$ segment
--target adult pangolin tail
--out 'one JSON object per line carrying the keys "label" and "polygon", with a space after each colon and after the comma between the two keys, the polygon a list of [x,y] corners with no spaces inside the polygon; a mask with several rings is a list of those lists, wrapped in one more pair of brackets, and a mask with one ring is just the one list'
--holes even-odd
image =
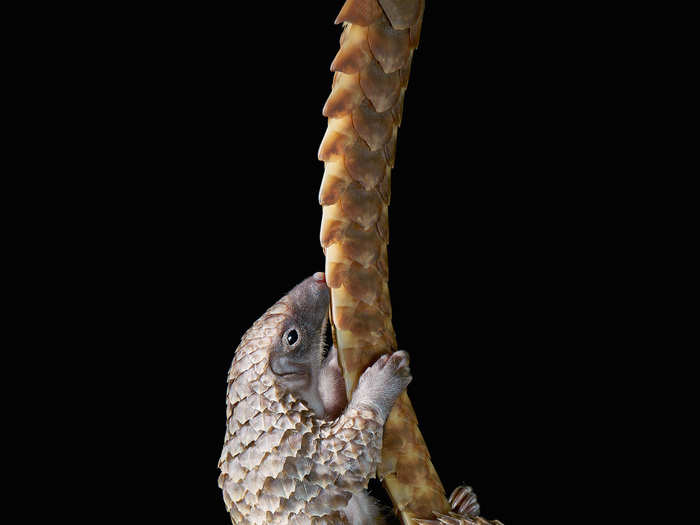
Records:
{"label": "adult pangolin tail", "polygon": [[[322,112],[328,119],[328,127],[319,150],[319,159],[325,162],[325,170],[320,192],[320,202],[323,207],[321,241],[326,257],[326,278],[331,291],[331,309],[335,341],[338,347],[348,395],[353,391],[361,374],[379,355],[396,349],[388,284],[388,209],[390,198],[390,176],[394,161],[396,142],[413,53],[418,44],[425,0],[346,0],[335,22],[344,24],[339,51],[330,67],[334,74],[331,93]],[[408,395],[404,392],[397,401],[386,424],[379,474],[404,525],[412,522],[412,518],[433,518],[433,511],[444,513],[451,511],[444,489],[432,464]]]}

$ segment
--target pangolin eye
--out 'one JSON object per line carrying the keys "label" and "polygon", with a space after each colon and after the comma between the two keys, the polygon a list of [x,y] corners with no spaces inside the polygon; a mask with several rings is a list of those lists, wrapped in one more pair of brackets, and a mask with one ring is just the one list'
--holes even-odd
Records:
{"label": "pangolin eye", "polygon": [[298,334],[296,330],[292,329],[287,333],[286,338],[287,343],[291,346],[295,344],[297,342],[298,338]]}

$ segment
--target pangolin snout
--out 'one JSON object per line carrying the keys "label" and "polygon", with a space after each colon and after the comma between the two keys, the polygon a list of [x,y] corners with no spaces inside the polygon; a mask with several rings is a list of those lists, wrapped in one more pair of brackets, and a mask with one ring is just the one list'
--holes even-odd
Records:
{"label": "pangolin snout", "polygon": [[316,328],[321,326],[325,319],[327,314],[330,301],[330,292],[325,280],[325,274],[322,272],[317,272],[307,278],[290,291],[289,296],[290,302],[308,325]]}
{"label": "pangolin snout", "polygon": [[324,312],[327,310],[330,302],[330,290],[326,283],[325,274],[322,272],[317,272],[305,280],[299,285],[302,290],[302,294],[306,296],[307,300],[307,304],[310,308],[313,304],[313,309]]}

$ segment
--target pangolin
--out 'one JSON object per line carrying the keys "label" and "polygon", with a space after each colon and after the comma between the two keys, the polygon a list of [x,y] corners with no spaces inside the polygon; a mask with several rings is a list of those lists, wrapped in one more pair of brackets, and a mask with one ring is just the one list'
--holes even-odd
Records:
{"label": "pangolin", "polygon": [[[227,401],[227,422],[224,445],[219,462],[219,485],[223,491],[224,502],[234,524],[261,524],[384,524],[385,520],[379,506],[365,491],[381,460],[383,426],[396,399],[411,380],[407,353],[403,351],[383,355],[363,373],[348,404],[335,348],[324,354],[330,295],[322,271],[303,281],[266,311],[243,336],[235,354],[228,376]],[[478,505],[470,488],[460,487],[450,499],[454,513],[437,515],[447,523],[461,525],[486,525],[477,517]]]}
{"label": "pangolin", "polygon": [[[330,69],[335,72],[331,94],[323,110],[329,124],[318,154],[326,165],[319,198],[323,209],[321,241],[326,257],[326,277],[319,273],[300,284],[265,313],[242,338],[229,373],[226,440],[220,461],[220,485],[233,523],[384,523],[375,503],[363,492],[370,478],[379,473],[403,523],[466,525],[500,524],[478,518],[478,505],[470,487],[458,487],[448,499],[432,464],[405,387],[410,379],[406,352],[393,352],[397,346],[391,320],[387,257],[390,176],[412,56],[419,39],[425,0],[346,0],[336,21],[344,24],[341,47]],[[329,302],[328,285],[332,296],[331,320],[338,353],[334,346],[324,359],[321,351]],[[386,429],[387,438],[382,449],[383,426],[393,405]]]}
{"label": "pangolin", "polygon": [[[317,156],[326,164],[318,198],[323,208],[320,238],[326,260],[325,270],[331,291],[333,339],[336,344],[348,396],[352,394],[364,370],[380,356],[397,348],[389,294],[387,245],[389,241],[388,212],[391,190],[391,171],[394,166],[398,128],[401,124],[404,101],[414,51],[418,45],[426,0],[345,0],[336,21],[344,25],[340,41],[340,48],[331,65],[334,74],[331,91],[323,109],[328,125]],[[404,392],[399,397],[387,421],[379,474],[401,520],[407,525],[418,519],[446,519],[445,523],[472,523],[477,512],[478,506],[459,506],[467,487],[457,487],[449,501],[432,462],[408,395]],[[447,514],[455,510],[462,518]]]}
{"label": "pangolin", "polygon": [[228,375],[227,404],[227,423],[224,446],[219,463],[219,482],[232,522],[238,524],[346,524],[383,523],[377,507],[364,492],[380,461],[383,425],[396,399],[411,381],[407,353],[401,351],[382,356],[364,372],[347,407],[343,383],[333,350],[323,357],[325,332],[330,297],[324,274],[319,272],[302,282],[265,312],[242,337]]}
{"label": "pangolin", "polygon": [[[391,171],[394,165],[396,143],[413,54],[419,40],[425,0],[346,0],[336,20],[344,24],[339,50],[330,68],[334,73],[331,93],[322,110],[329,123],[317,156],[326,164],[319,197],[323,210],[321,229],[321,244],[326,257],[326,273],[332,296],[332,314],[333,330],[348,395],[352,393],[364,369],[379,356],[396,348],[388,283],[388,213]],[[433,466],[408,395],[402,394],[396,404],[387,424],[380,474],[397,512],[405,524],[413,518],[431,518],[434,511],[444,513],[451,510],[443,486]]]}

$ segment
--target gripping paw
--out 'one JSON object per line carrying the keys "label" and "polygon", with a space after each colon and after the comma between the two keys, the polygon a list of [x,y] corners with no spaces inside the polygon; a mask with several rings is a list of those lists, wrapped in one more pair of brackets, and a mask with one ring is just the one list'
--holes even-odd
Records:
{"label": "gripping paw", "polygon": [[404,351],[398,351],[392,354],[383,355],[370,367],[364,372],[359,381],[353,400],[357,403],[371,407],[377,412],[381,419],[385,421],[396,399],[412,380],[410,372],[408,354]]}
{"label": "gripping paw", "polygon": [[367,380],[372,380],[384,384],[389,388],[394,387],[398,389],[399,393],[405,389],[412,379],[409,366],[409,357],[407,351],[398,351],[391,354],[386,354],[380,357],[365,373],[362,377],[369,376]]}

